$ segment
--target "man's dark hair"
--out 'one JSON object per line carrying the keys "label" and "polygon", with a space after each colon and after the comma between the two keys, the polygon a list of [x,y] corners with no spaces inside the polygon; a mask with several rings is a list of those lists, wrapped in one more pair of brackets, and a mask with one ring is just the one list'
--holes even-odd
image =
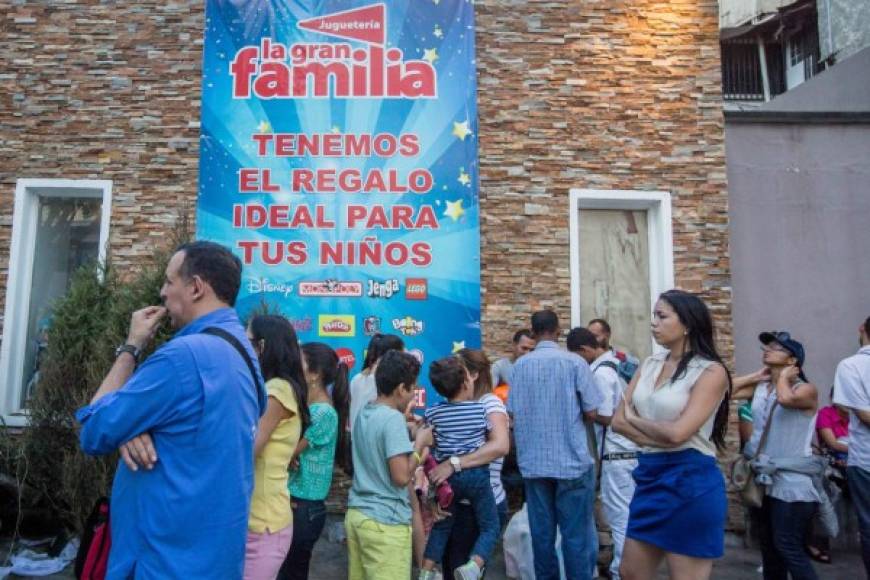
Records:
{"label": "man's dark hair", "polygon": [[550,310],[542,310],[534,313],[531,318],[532,333],[536,336],[543,334],[555,334],[558,330],[559,323],[557,314]]}
{"label": "man's dark hair", "polygon": [[869,317],[865,320],[864,325],[865,334],[867,335],[868,339],[870,339],[870,317]]}
{"label": "man's dark hair", "polygon": [[375,372],[375,380],[378,393],[387,396],[391,395],[400,384],[404,384],[406,388],[413,387],[419,374],[420,364],[414,356],[397,350],[389,350],[381,357]]}
{"label": "man's dark hair", "polygon": [[513,344],[518,344],[523,337],[531,339],[533,338],[530,329],[521,329],[515,333],[512,340]]}
{"label": "man's dark hair", "polygon": [[609,335],[611,334],[611,328],[608,322],[604,319],[600,318],[596,318],[589,321],[587,325],[587,328],[593,324],[597,324],[601,326],[605,332]]}
{"label": "man's dark hair", "polygon": [[576,327],[571,330],[567,336],[566,347],[568,351],[576,353],[584,346],[589,348],[596,349],[601,347],[594,334],[586,328],[580,327]]}
{"label": "man's dark hair", "polygon": [[218,299],[230,306],[234,306],[241,283],[242,262],[228,248],[217,243],[206,241],[197,241],[180,245],[175,252],[184,252],[184,259],[179,271],[180,276],[185,280],[189,280],[197,276],[210,285]]}
{"label": "man's dark hair", "polygon": [[429,369],[429,379],[434,389],[441,395],[449,400],[454,398],[461,390],[466,380],[466,370],[459,358],[453,356],[449,356],[432,362]]}

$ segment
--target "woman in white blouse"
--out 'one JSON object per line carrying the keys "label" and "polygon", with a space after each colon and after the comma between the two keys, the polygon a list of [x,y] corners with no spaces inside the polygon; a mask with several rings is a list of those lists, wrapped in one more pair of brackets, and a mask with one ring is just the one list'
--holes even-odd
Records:
{"label": "woman in white blouse", "polygon": [[712,318],[704,302],[695,295],[679,290],[670,290],[659,297],[653,314],[652,333],[655,341],[666,350],[647,358],[630,384],[613,420],[612,428],[641,446],[638,468],[633,472],[637,487],[629,509],[629,520],[620,574],[624,580],[655,579],[660,562],[667,561],[671,579],[702,580],[710,577],[713,559],[721,557],[724,551],[724,526],[727,508],[724,479],[716,461],[716,450],[723,447],[727,424],[730,384],[730,376],[715,348]]}

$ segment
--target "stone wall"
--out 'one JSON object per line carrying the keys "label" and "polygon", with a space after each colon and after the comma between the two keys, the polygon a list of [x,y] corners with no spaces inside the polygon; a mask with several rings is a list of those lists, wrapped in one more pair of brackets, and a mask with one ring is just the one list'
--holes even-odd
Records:
{"label": "stone wall", "polygon": [[[716,0],[555,1],[477,0],[477,30],[484,344],[491,353],[505,350],[515,329],[527,325],[531,310],[552,306],[566,322],[570,319],[569,232],[568,191],[572,188],[663,190],[673,195],[675,273],[678,286],[703,293],[715,314],[724,351],[730,358],[731,340],[727,205]],[[197,169],[203,1],[115,3],[71,0],[37,4],[0,0],[0,248],[0,300],[4,300],[15,180],[24,177],[113,179],[111,250],[116,263],[126,268],[150,252],[179,212],[195,204]]]}

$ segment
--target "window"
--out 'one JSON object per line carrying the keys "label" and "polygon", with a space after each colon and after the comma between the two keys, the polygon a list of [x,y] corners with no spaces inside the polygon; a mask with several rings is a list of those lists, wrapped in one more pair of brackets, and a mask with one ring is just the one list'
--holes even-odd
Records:
{"label": "window", "polygon": [[51,323],[51,304],[66,292],[72,274],[78,267],[91,261],[104,260],[111,200],[111,182],[43,179],[22,179],[17,182],[2,345],[0,352],[0,383],[6,387],[0,398],[8,424],[23,424],[27,401],[33,393],[39,376],[39,369],[46,344],[46,333]]}

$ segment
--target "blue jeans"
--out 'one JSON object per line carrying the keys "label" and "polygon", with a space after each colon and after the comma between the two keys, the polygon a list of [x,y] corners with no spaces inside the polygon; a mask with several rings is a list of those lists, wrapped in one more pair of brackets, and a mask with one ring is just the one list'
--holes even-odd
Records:
{"label": "blue jeans", "polygon": [[[498,540],[500,529],[499,519],[490,482],[488,465],[464,470],[451,476],[448,480],[454,492],[454,504],[463,499],[470,501],[473,509],[477,526],[480,532],[471,551],[471,555],[475,555],[488,562]],[[448,541],[453,530],[455,522],[452,516],[435,523],[430,533],[426,547],[424,557],[437,563],[442,561]]]}
{"label": "blue jeans", "polygon": [[293,537],[290,549],[277,575],[277,580],[308,580],[309,570],[313,549],[323,530],[326,520],[326,509],[324,500],[309,500],[292,498],[293,524]]}
{"label": "blue jeans", "polygon": [[870,472],[857,466],[847,466],[848,489],[857,512],[858,518],[863,560],[867,578],[870,578]]}
{"label": "blue jeans", "polygon": [[[446,547],[442,562],[442,570],[452,570],[466,563],[472,554],[472,550],[479,533],[474,511],[472,505],[456,502],[451,509],[453,524],[453,529]],[[497,505],[500,528],[502,531],[507,523],[508,514],[507,501],[506,499]]]}
{"label": "blue jeans", "polygon": [[760,537],[764,580],[785,580],[789,577],[793,580],[819,580],[805,549],[806,538],[814,515],[818,508],[818,502],[786,502],[766,495],[761,508]]}
{"label": "blue jeans", "polygon": [[574,479],[536,478],[524,479],[534,560],[534,567],[537,580],[559,580],[559,566],[555,546],[557,525],[562,535],[561,546],[567,580],[586,580],[591,578],[596,555],[597,540],[594,536],[593,509],[595,486],[594,470],[590,467],[585,474]]}

